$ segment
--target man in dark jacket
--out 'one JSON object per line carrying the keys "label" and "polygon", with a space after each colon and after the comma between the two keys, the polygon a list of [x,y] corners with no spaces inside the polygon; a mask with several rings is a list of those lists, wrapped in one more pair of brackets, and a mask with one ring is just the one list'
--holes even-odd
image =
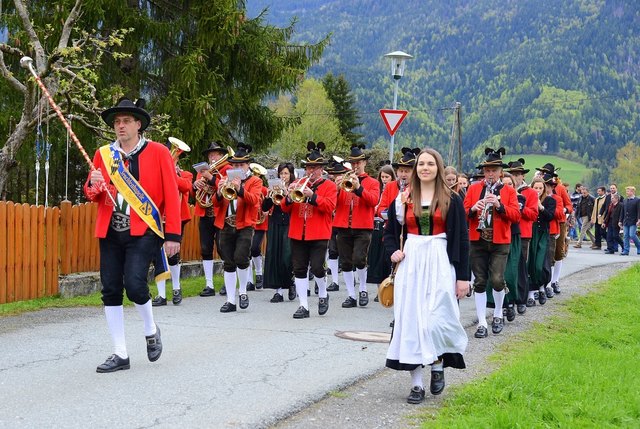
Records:
{"label": "man in dark jacket", "polygon": [[607,233],[606,237],[607,241],[607,248],[605,252],[607,254],[613,254],[618,251],[618,245],[623,250],[623,241],[620,235],[620,229],[619,222],[621,221],[622,205],[620,202],[620,196],[616,193],[611,195],[610,202],[607,210],[604,215],[604,224],[606,227]]}
{"label": "man in dark jacket", "polygon": [[581,248],[585,233],[594,245],[594,237],[591,231],[592,224],[591,221],[591,216],[593,209],[595,200],[594,197],[589,194],[589,190],[586,186],[582,186],[581,191],[582,194],[577,205],[576,216],[580,221],[581,226],[577,244],[573,246],[576,248]]}
{"label": "man in dark jacket", "polygon": [[624,239],[623,237],[624,248],[620,255],[629,255],[630,247],[629,241],[632,240],[636,247],[637,254],[640,255],[640,240],[637,235],[637,226],[640,225],[640,200],[635,195],[636,190],[634,186],[627,186],[625,189],[627,197],[623,203],[622,219],[620,219],[619,224],[623,229],[624,233]]}

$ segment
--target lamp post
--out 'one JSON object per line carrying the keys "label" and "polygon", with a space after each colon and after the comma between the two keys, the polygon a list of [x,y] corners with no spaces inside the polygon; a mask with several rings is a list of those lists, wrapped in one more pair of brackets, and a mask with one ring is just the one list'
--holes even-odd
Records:
{"label": "lamp post", "polygon": [[[393,110],[397,110],[397,103],[399,80],[403,77],[406,60],[414,58],[413,56],[401,51],[395,51],[384,55],[385,58],[391,58],[391,70],[393,78],[395,82],[394,89]],[[393,161],[394,145],[394,135],[392,135],[390,139],[389,160]]]}

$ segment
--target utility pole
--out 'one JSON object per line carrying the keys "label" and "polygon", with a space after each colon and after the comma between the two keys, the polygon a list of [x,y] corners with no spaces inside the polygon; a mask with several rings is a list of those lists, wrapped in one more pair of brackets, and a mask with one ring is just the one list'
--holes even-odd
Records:
{"label": "utility pole", "polygon": [[[453,110],[454,114],[454,118],[451,130],[451,135],[449,152],[449,156],[447,161],[448,165],[453,165],[454,161],[454,156],[456,145],[457,147],[457,171],[462,173],[462,149],[461,126],[461,102],[455,102],[454,107],[440,109],[443,110]],[[456,135],[457,137],[457,146],[456,143]]]}

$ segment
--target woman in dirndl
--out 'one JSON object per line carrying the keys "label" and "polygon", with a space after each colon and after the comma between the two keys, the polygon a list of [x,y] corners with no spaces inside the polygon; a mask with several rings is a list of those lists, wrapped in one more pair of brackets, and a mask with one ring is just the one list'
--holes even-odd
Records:
{"label": "woman in dirndl", "polygon": [[[441,155],[433,149],[425,148],[419,153],[407,187],[389,208],[388,221],[384,234],[384,243],[392,262],[399,264],[395,277],[394,294],[394,309],[395,323],[385,365],[392,369],[410,371],[413,386],[406,402],[417,404],[424,400],[423,369],[424,365],[431,365],[431,377],[430,390],[433,395],[441,394],[445,386],[444,367],[465,368],[464,355],[468,340],[460,321],[460,314],[457,300],[465,297],[469,289],[469,239],[462,199],[446,185],[444,174],[444,165]],[[401,236],[405,239],[402,250],[400,245]]]}
{"label": "woman in dirndl", "polygon": [[[283,212],[279,204],[274,204],[271,191],[262,202],[262,210],[269,213],[267,236],[267,246],[265,254],[264,281],[264,288],[275,289],[275,293],[269,302],[276,303],[283,302],[285,289],[289,291],[289,300],[295,299],[295,289],[292,297],[291,290],[293,286],[293,272],[292,268],[290,239],[288,238],[289,226],[289,214]],[[294,166],[290,163],[283,163],[278,166],[277,173],[283,184],[283,190],[287,188],[294,178]]]}

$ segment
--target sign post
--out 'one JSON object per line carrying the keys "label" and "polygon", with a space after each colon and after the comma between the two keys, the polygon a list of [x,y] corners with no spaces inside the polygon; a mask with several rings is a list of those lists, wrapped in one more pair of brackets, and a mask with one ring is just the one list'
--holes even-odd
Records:
{"label": "sign post", "polygon": [[394,109],[380,109],[379,111],[382,118],[385,126],[391,137],[390,143],[389,156],[389,160],[393,162],[394,144],[394,135],[397,130],[409,112],[405,110],[398,110]]}

